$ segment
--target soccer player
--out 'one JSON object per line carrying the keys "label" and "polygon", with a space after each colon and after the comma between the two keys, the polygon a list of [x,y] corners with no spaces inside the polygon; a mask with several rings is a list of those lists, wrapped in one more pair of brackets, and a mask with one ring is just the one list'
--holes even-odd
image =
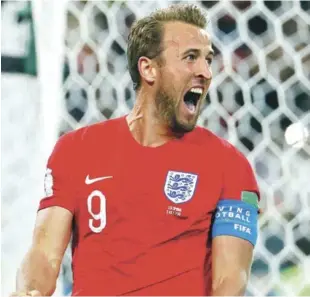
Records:
{"label": "soccer player", "polygon": [[17,289],[15,294],[50,295],[54,292],[57,278],[64,252],[72,234],[73,295],[244,295],[249,273],[253,251],[257,238],[258,188],[251,168],[245,157],[226,141],[219,138],[206,129],[196,126],[197,119],[212,78],[211,65],[213,53],[210,37],[206,30],[207,19],[200,9],[191,5],[175,5],[156,11],[135,23],[130,32],[128,43],[128,63],[136,94],[136,102],[132,111],[126,116],[96,124],[68,133],[60,138],[48,162],[45,183],[46,196],[41,200],[34,231],[33,244],[22,263],[17,276]]}

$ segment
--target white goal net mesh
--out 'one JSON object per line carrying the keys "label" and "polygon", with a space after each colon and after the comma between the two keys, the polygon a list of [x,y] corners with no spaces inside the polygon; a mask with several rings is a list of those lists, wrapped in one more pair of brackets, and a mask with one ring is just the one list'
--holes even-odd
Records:
{"label": "white goal net mesh", "polygon": [[[256,247],[251,277],[247,291],[249,295],[310,295],[310,150],[309,141],[301,141],[290,147],[286,142],[284,135],[287,127],[294,123],[301,123],[310,131],[310,5],[307,1],[190,1],[208,10],[209,20],[208,30],[211,34],[215,56],[212,66],[213,72],[213,79],[199,123],[227,139],[246,155],[254,168],[261,192],[260,238]],[[63,91],[59,117],[60,123],[59,135],[85,125],[123,115],[129,112],[133,105],[135,97],[130,76],[127,70],[126,51],[126,42],[130,27],[134,20],[160,7],[165,7],[177,1],[70,1],[67,7],[67,25],[65,41],[65,59]]]}

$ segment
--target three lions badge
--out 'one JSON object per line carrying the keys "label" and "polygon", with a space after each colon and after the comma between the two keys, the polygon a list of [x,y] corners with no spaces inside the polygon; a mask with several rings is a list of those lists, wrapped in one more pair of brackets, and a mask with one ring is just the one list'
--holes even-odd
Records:
{"label": "three lions badge", "polygon": [[174,203],[178,204],[188,202],[193,197],[198,179],[198,175],[190,173],[174,171],[168,171],[164,188],[164,191],[167,198]]}

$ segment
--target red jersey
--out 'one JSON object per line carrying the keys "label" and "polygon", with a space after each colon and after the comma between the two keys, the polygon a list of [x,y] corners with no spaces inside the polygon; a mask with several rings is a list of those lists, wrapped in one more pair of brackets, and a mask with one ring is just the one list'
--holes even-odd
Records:
{"label": "red jersey", "polygon": [[47,197],[41,200],[40,209],[52,206],[62,206],[74,214],[72,251],[73,295],[209,295],[211,288],[211,262],[210,233],[212,216],[220,199],[240,199],[240,193],[245,190],[258,192],[257,185],[251,167],[243,155],[227,142],[219,138],[206,129],[197,127],[182,138],[171,141],[157,148],[144,147],[135,141],[129,129],[126,118],[110,120],[71,132],[60,138],[48,162],[48,170],[46,188]]}

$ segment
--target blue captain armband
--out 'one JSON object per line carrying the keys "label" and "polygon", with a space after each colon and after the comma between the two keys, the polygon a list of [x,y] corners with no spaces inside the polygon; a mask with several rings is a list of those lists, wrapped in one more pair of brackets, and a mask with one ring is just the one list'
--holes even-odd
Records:
{"label": "blue captain armband", "polygon": [[255,246],[257,239],[258,234],[257,230],[258,226],[258,207],[252,204],[239,200],[225,199],[227,200],[222,200],[218,203],[213,224],[212,229],[212,238],[217,236],[226,235],[240,238],[244,239],[248,241],[254,246]]}

